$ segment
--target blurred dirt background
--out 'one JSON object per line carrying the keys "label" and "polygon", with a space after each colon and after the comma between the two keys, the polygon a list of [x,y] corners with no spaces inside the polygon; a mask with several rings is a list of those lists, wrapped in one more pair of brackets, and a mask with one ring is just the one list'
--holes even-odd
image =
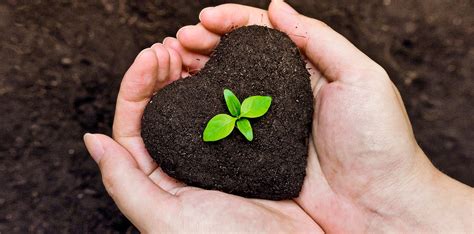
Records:
{"label": "blurred dirt background", "polygon": [[[103,188],[97,167],[87,154],[81,139],[84,132],[100,132],[110,134],[116,94],[122,76],[138,52],[169,35],[173,37],[180,26],[197,23],[199,10],[206,6],[219,4],[227,1],[195,0],[110,0],[84,1],[0,0],[0,233],[111,233],[136,232],[133,227],[119,212]],[[456,179],[473,186],[474,92],[473,72],[474,56],[473,40],[474,24],[474,3],[470,0],[367,0],[363,1],[327,0],[289,1],[301,12],[322,20],[347,37],[361,49],[386,68],[402,94],[414,127],[416,136],[422,147],[437,167]],[[263,7],[268,6],[268,1],[243,0],[238,2]]]}

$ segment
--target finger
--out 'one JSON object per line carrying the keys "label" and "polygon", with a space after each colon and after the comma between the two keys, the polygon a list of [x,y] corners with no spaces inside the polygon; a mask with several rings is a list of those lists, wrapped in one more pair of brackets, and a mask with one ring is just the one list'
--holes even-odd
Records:
{"label": "finger", "polygon": [[[318,104],[316,103],[319,98],[320,91],[323,87],[324,86],[328,84],[328,80],[325,77],[321,76],[320,79],[318,79],[314,84],[313,80],[311,81],[313,93],[314,98],[315,106]],[[315,107],[315,112],[316,114],[318,110]],[[313,121],[315,120],[314,118]]]}
{"label": "finger", "polygon": [[170,55],[170,80],[171,82],[179,79],[182,77],[181,74],[183,70],[182,58],[178,52],[171,48],[167,47],[168,51]]}
{"label": "finger", "polygon": [[274,27],[287,33],[291,38],[304,53],[308,57],[310,61],[316,65],[323,75],[331,80],[351,81],[357,79],[368,70],[375,70],[379,71],[380,67],[368,57],[359,50],[345,38],[339,34],[322,22],[299,14],[290,6],[281,0],[273,0],[269,7],[269,17]]}
{"label": "finger", "polygon": [[315,94],[315,89],[317,85],[320,81],[321,79],[325,79],[322,75],[320,71],[310,62],[305,59],[306,67],[307,71],[309,72],[310,76],[311,87],[313,91],[314,96]]}
{"label": "finger", "polygon": [[162,169],[158,167],[158,168],[153,171],[149,176],[150,179],[158,186],[164,190],[170,193],[173,190],[177,188],[183,187],[186,185],[172,178],[165,173]]}
{"label": "finger", "polygon": [[211,7],[203,9],[200,14],[199,18],[203,26],[208,30],[214,33],[221,35],[227,33],[236,28],[248,25],[261,25],[265,26],[272,27],[272,25],[269,21],[267,11],[257,8],[236,4],[225,4],[215,7]]}
{"label": "finger", "polygon": [[[151,225],[150,220],[156,224],[155,218],[163,220],[172,215],[176,206],[176,201],[175,197],[158,187],[141,171],[136,162],[127,150],[105,135],[95,134],[85,134],[84,139],[87,148],[93,158],[99,165],[104,185],[107,191],[113,199],[119,208],[131,221],[135,225],[142,230],[148,229]],[[145,217],[154,217],[152,218],[143,218]]]}
{"label": "finger", "polygon": [[139,55],[126,73],[122,81],[117,99],[115,115],[113,126],[113,135],[115,140],[129,151],[133,155],[139,166],[146,174],[151,173],[157,166],[146,150],[140,134],[141,130],[141,119],[146,106],[150,98],[153,94],[157,80],[158,70],[158,59],[152,49],[144,49]]}
{"label": "finger", "polygon": [[170,75],[170,55],[168,51],[164,45],[160,43],[156,43],[150,48],[152,48],[156,55],[157,56],[158,64],[157,78],[156,80],[155,91],[157,91],[165,86],[170,78],[169,73]]}
{"label": "finger", "polygon": [[182,63],[186,70],[190,73],[195,73],[204,67],[205,63],[208,61],[209,57],[199,54],[190,51],[184,48],[176,38],[168,37],[163,41],[164,45],[176,51],[180,56],[182,60]]}
{"label": "finger", "polygon": [[210,54],[220,41],[220,36],[216,34],[209,31],[200,24],[192,25],[183,27],[177,32],[176,37],[183,47],[190,51],[205,55],[210,55]]}

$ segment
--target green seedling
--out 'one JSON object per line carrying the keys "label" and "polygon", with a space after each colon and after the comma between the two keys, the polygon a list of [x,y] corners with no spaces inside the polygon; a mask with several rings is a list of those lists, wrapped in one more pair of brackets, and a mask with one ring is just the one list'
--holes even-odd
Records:
{"label": "green seedling", "polygon": [[271,104],[272,100],[271,96],[252,96],[245,99],[241,104],[239,100],[232,91],[228,89],[224,89],[224,98],[228,109],[231,115],[225,114],[219,114],[215,116],[208,122],[203,134],[203,140],[206,142],[212,142],[220,140],[230,135],[235,127],[241,132],[248,141],[252,141],[254,137],[251,124],[248,118],[257,118],[266,114]]}

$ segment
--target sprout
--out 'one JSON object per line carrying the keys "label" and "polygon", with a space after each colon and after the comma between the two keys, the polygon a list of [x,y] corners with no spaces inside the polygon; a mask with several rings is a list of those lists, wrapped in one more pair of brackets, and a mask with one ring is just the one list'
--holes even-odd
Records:
{"label": "sprout", "polygon": [[232,91],[228,89],[224,89],[224,96],[227,107],[231,115],[225,114],[219,114],[215,116],[208,122],[203,134],[203,140],[206,142],[211,142],[223,139],[231,134],[236,125],[238,130],[241,132],[248,141],[252,141],[254,136],[251,124],[248,118],[257,118],[266,114],[270,107],[272,100],[271,96],[252,96],[245,99],[241,104],[239,100]]}

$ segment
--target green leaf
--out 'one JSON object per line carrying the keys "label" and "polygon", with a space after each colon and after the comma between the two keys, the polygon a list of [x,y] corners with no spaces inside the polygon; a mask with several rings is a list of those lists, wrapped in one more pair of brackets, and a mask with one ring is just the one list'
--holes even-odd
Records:
{"label": "green leaf", "polygon": [[235,124],[235,122],[237,119],[229,115],[225,114],[219,114],[215,116],[208,122],[203,134],[203,140],[206,142],[218,141],[226,137],[233,131]]}
{"label": "green leaf", "polygon": [[248,141],[252,141],[253,139],[253,131],[249,120],[247,119],[238,119],[236,125],[239,130],[245,137]]}
{"label": "green leaf", "polygon": [[224,95],[225,101],[230,113],[235,117],[239,116],[240,115],[241,105],[239,100],[232,91],[228,89],[224,89]]}
{"label": "green leaf", "polygon": [[272,100],[273,99],[269,96],[252,96],[245,99],[242,104],[240,117],[255,118],[263,116],[268,110],[271,104]]}

